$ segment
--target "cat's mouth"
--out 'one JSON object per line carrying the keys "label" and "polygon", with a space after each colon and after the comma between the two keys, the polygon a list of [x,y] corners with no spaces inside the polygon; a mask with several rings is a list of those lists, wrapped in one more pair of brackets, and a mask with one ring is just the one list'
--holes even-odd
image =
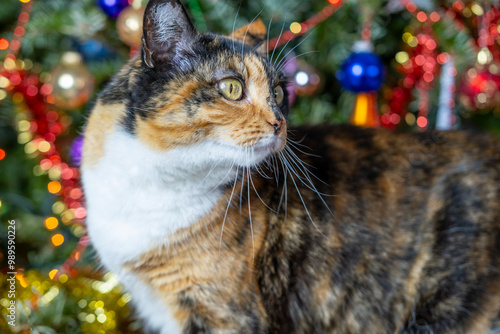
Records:
{"label": "cat's mouth", "polygon": [[269,154],[274,153],[280,151],[284,148],[286,142],[287,141],[280,137],[282,136],[271,135],[273,136],[265,137],[263,138],[256,143],[253,147],[254,152],[260,152]]}
{"label": "cat's mouth", "polygon": [[267,158],[271,155],[282,150],[285,146],[286,142],[286,137],[284,138],[281,136],[272,135],[272,136],[262,138],[256,144],[251,147],[252,151],[250,155],[252,158],[254,164],[258,164]]}

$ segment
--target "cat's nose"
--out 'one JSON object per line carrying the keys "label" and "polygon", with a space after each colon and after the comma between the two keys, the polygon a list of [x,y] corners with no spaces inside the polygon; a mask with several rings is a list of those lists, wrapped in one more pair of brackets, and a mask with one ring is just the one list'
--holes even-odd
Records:
{"label": "cat's nose", "polygon": [[274,134],[277,135],[279,134],[284,125],[284,120],[282,120],[274,119],[274,120],[270,122],[268,120],[268,122],[274,129]]}

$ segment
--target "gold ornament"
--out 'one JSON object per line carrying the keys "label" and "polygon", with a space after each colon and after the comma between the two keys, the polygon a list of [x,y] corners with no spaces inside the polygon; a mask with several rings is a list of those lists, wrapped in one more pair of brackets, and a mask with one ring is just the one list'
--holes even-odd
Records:
{"label": "gold ornament", "polygon": [[143,7],[139,7],[129,6],[122,11],[118,16],[116,25],[118,34],[121,40],[127,45],[136,47],[140,46],[143,32],[143,19],[145,8]]}
{"label": "gold ornament", "polygon": [[89,99],[94,87],[94,78],[83,63],[81,55],[75,52],[65,52],[61,59],[61,63],[52,69],[51,74],[51,83],[53,87],[52,93],[55,99],[55,105],[64,109],[72,109],[77,108],[86,103]]}

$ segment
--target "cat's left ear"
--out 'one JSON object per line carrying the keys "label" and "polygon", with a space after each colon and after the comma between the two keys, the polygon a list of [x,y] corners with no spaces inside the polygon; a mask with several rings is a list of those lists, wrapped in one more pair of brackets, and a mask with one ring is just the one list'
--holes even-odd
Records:
{"label": "cat's left ear", "polygon": [[143,56],[143,60],[146,65],[151,68],[158,64],[171,61],[183,49],[189,49],[197,34],[195,29],[190,21],[186,12],[179,0],[150,0],[146,7],[143,22],[143,35],[142,40]]}
{"label": "cat's left ear", "polygon": [[265,54],[267,51],[265,45],[267,30],[264,24],[260,18],[234,31],[229,37],[229,38],[249,46],[256,49],[256,51]]}

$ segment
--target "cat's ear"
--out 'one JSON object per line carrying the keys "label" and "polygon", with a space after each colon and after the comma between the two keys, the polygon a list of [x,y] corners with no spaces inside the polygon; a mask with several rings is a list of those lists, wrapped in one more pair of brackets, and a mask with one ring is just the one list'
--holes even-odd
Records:
{"label": "cat's ear", "polygon": [[229,37],[234,40],[245,44],[251,46],[249,47],[255,48],[258,52],[265,53],[266,51],[264,46],[266,38],[267,30],[264,24],[260,18],[234,31]]}
{"label": "cat's ear", "polygon": [[143,52],[142,56],[144,62],[148,67],[152,68],[156,65],[173,59],[179,52],[182,48],[189,49],[190,44],[192,43],[196,35],[196,31],[189,19],[185,10],[179,0],[150,0],[147,5],[144,16],[143,23],[143,29],[142,46]]}

